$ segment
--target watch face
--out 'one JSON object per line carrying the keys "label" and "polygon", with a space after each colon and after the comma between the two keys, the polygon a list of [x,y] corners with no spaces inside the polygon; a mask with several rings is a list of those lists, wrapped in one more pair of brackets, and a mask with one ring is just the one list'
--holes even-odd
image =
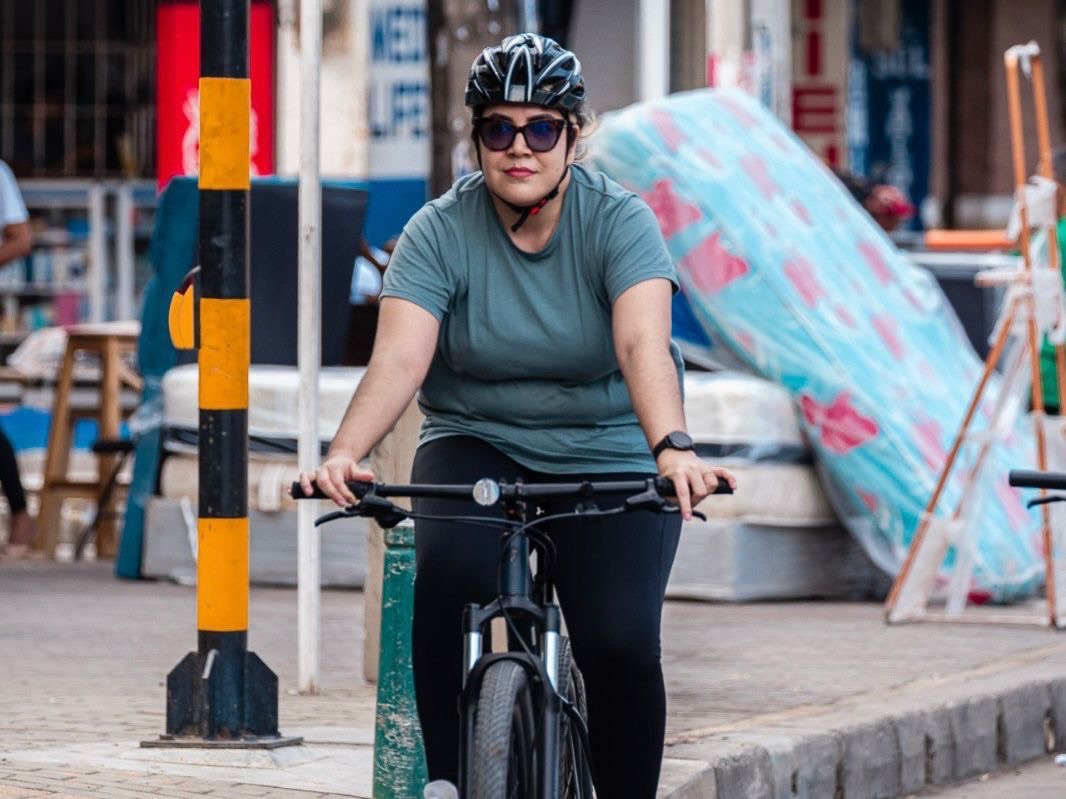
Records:
{"label": "watch face", "polygon": [[683,432],[677,431],[668,435],[669,442],[669,446],[674,449],[684,450],[693,448],[693,440],[689,435]]}

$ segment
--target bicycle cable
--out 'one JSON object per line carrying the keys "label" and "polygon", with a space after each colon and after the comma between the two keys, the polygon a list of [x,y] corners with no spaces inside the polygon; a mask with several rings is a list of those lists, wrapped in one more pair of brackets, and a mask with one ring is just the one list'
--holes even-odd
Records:
{"label": "bicycle cable", "polygon": [[[512,531],[505,537],[501,549],[501,556],[497,566],[496,582],[499,586],[507,546],[514,537],[522,533],[530,534],[531,540],[537,539],[545,543],[552,553],[552,560],[554,560],[555,546],[543,531],[534,529],[539,525],[552,521],[569,518],[601,518],[626,512],[625,505],[607,510],[583,511],[572,511],[542,516],[525,523]],[[514,638],[528,657],[535,659],[536,655],[531,651],[504,604],[502,595],[497,593],[497,600],[500,604],[501,614]]]}

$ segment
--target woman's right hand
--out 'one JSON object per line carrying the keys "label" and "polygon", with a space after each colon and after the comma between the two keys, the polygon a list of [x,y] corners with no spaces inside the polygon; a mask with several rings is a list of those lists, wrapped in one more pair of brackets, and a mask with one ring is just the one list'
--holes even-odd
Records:
{"label": "woman's right hand", "polygon": [[331,451],[315,471],[300,472],[299,481],[305,496],[310,496],[313,492],[312,482],[333,501],[339,506],[346,507],[357,503],[358,499],[347,487],[347,481],[374,481],[373,473],[361,467],[355,453],[349,450]]}

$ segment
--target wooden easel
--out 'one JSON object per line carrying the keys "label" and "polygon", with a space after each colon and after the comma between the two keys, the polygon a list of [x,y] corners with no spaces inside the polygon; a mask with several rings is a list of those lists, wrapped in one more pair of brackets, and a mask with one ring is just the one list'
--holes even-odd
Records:
{"label": "wooden easel", "polygon": [[[987,434],[982,441],[973,468],[965,480],[961,498],[950,518],[934,516],[994,369],[1002,357],[1015,325],[1025,323],[1024,345],[1008,367],[989,430],[995,429],[1003,412],[1009,385],[1025,378],[1028,370],[1032,387],[1032,415],[1037,451],[1037,468],[1047,469],[1047,453],[1044,428],[1045,408],[1040,372],[1040,332],[1037,327],[1030,234],[1030,213],[1026,199],[1027,173],[1021,109],[1020,68],[1031,78],[1040,153],[1039,174],[1051,179],[1051,146],[1042,66],[1038,44],[1032,42],[1008,49],[1004,55],[1007,81],[1014,178],[1021,228],[1019,243],[1024,268],[999,275],[979,276],[977,285],[986,286],[1004,283],[1014,286],[998,324],[998,332],[978,383],[901,568],[884,606],[888,623],[907,621],[952,621],[1003,622],[1063,626],[1066,622],[1057,606],[1049,506],[1042,506],[1042,535],[1046,580],[1047,616],[983,615],[976,620],[962,617],[963,602],[950,602],[946,613],[930,614],[927,608],[939,568],[950,545],[956,545],[955,580],[960,581],[951,595],[963,598],[971,575],[972,540],[960,540],[963,534],[962,515],[973,494],[992,441]],[[1042,224],[1047,235],[1047,268],[1059,273],[1055,218]],[[1055,349],[1061,403],[1066,400],[1066,351],[1061,344]]]}

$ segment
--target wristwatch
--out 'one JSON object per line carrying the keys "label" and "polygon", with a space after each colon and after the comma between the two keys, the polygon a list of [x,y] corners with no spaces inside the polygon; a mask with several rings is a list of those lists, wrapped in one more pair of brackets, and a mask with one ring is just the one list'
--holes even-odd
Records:
{"label": "wristwatch", "polygon": [[652,451],[653,457],[657,459],[660,454],[666,449],[671,449],[685,451],[690,451],[694,450],[694,443],[692,438],[685,431],[674,431],[669,433],[659,442],[655,446]]}

